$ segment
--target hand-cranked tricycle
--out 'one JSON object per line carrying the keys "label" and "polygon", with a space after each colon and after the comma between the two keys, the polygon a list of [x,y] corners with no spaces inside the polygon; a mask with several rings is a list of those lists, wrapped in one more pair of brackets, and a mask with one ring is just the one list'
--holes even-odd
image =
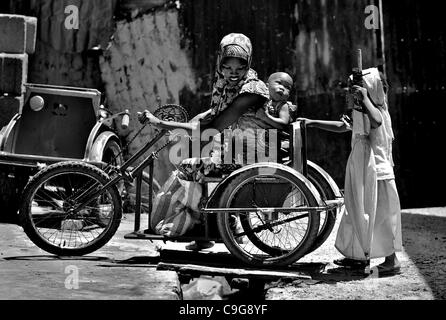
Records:
{"label": "hand-cranked tricycle", "polygon": [[123,162],[121,154],[121,143],[117,133],[118,118],[125,127],[128,117],[128,111],[113,114],[101,104],[101,93],[97,90],[93,89],[32,84],[27,84],[23,105],[18,112],[0,132],[0,205],[2,209],[2,221],[8,220],[15,221],[21,201],[21,192],[31,176],[37,173],[42,166],[68,160],[84,160],[91,163],[98,162],[112,162],[117,165]]}
{"label": "hand-cranked tricycle", "polygon": [[[291,125],[288,136],[289,152],[277,163],[258,163],[245,166],[225,176],[206,178],[205,184],[209,189],[201,208],[202,223],[183,236],[171,238],[154,233],[150,225],[150,216],[152,209],[152,197],[149,197],[149,228],[141,229],[141,192],[143,182],[148,184],[149,194],[153,192],[153,172],[158,152],[173,142],[171,140],[150,154],[138,166],[130,167],[156,144],[169,131],[161,130],[136,153],[122,165],[92,164],[87,161],[70,161],[50,165],[34,176],[25,188],[20,215],[23,228],[31,240],[42,249],[54,254],[76,256],[90,253],[102,247],[112,238],[119,226],[122,215],[122,204],[117,184],[123,180],[136,181],[136,206],[134,231],[124,237],[130,239],[139,239],[173,241],[210,240],[224,243],[229,251],[243,262],[254,267],[269,267],[290,265],[323,244],[333,228],[337,214],[343,204],[342,194],[331,177],[320,167],[306,159],[306,148],[305,123],[297,122]],[[164,105],[154,113],[159,119],[187,122],[187,113],[180,105]],[[238,220],[238,228],[234,228],[234,219]],[[142,171],[148,167],[149,174]]]}

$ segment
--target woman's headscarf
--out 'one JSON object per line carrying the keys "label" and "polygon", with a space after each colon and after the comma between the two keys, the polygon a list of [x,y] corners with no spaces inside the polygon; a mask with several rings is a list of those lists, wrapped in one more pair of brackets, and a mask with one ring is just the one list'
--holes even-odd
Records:
{"label": "woman's headscarf", "polygon": [[[212,111],[211,114],[215,116],[228,107],[232,102],[241,92],[242,87],[252,81],[258,81],[257,74],[254,70],[250,69],[252,60],[252,45],[250,39],[245,35],[237,33],[232,33],[227,35],[221,40],[216,69],[215,81],[213,87],[211,106]],[[222,63],[225,58],[239,58],[247,62],[246,75],[234,86],[229,86],[224,77],[221,69]]]}

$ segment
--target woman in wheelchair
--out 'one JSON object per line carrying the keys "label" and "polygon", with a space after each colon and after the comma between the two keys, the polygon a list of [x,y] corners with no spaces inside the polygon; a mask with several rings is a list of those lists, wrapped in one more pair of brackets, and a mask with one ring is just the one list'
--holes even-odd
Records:
{"label": "woman in wheelchair", "polygon": [[[266,84],[257,78],[257,73],[251,68],[252,54],[252,46],[249,38],[242,34],[229,34],[222,39],[216,67],[216,76],[213,88],[211,106],[209,110],[198,115],[188,123],[180,123],[164,121],[157,118],[148,111],[145,111],[145,116],[150,123],[160,128],[169,130],[176,129],[184,129],[189,133],[196,129],[204,130],[212,128],[221,132],[227,128],[244,130],[245,145],[248,149],[253,146],[268,148],[268,143],[262,144],[256,143],[256,129],[277,129],[282,130],[286,128],[284,121],[288,110],[282,110],[289,96],[289,88],[292,84],[291,77],[285,74],[276,74],[270,77],[269,93]],[[201,182],[205,176],[229,173],[240,167],[244,163],[222,163],[220,155],[221,147],[217,141],[213,148],[214,152],[212,157],[185,159],[162,188],[155,200],[151,222],[151,226],[157,233],[171,237],[180,236],[190,230],[197,224],[201,223],[199,209],[203,193]],[[192,250],[197,250],[212,247],[213,242],[195,241],[185,248]],[[274,90],[273,98],[277,97],[279,101],[270,100],[270,92]],[[278,114],[271,109],[281,104]],[[264,112],[268,105],[271,111]]]}

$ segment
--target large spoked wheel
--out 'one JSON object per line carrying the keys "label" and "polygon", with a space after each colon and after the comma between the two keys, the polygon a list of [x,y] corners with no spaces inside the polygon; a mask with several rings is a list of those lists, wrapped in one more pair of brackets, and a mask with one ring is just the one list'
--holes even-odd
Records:
{"label": "large spoked wheel", "polygon": [[97,250],[107,243],[113,236],[118,228],[122,217],[122,212],[120,196],[116,186],[110,187],[102,194],[91,200],[83,208],[75,209],[86,199],[86,195],[98,190],[111,180],[104,172],[93,166],[82,162],[64,162],[49,166],[35,175],[25,188],[23,204],[20,210],[20,218],[22,227],[31,241],[43,250],[56,255],[65,256],[78,256],[87,254]]}
{"label": "large spoked wheel", "polygon": [[[253,168],[241,173],[232,180],[222,195],[220,202],[220,208],[239,208],[239,214],[227,213],[218,214],[217,221],[219,231],[225,244],[231,253],[245,263],[258,267],[287,266],[300,259],[309,249],[317,236],[319,225],[319,213],[313,210],[299,211],[298,207],[317,207],[317,202],[311,191],[304,183],[289,172],[277,170],[273,173],[267,173],[257,168]],[[244,211],[244,208],[263,208],[260,210]],[[271,208],[281,208],[281,210],[275,210]]]}
{"label": "large spoked wheel", "polygon": [[[327,239],[330,235],[335,225],[336,221],[336,217],[340,209],[338,208],[320,212],[320,222],[318,234],[315,240],[309,250],[308,253],[312,252],[320,247]],[[316,187],[320,195],[322,200],[336,200],[336,195],[334,191],[328,182],[315,168],[308,164],[308,178],[312,184]]]}

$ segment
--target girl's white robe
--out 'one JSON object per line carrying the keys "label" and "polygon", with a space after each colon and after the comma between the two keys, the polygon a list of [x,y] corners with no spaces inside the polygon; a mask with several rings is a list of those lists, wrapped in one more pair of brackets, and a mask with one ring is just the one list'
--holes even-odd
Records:
{"label": "girl's white robe", "polygon": [[401,219],[400,204],[393,171],[392,149],[393,133],[385,95],[378,70],[374,68],[365,71],[364,81],[370,97],[377,106],[382,116],[382,126],[372,130],[367,115],[353,110],[352,150],[347,163],[345,183],[345,211],[338,230],[335,246],[345,257],[360,260],[385,257],[402,250]]}

